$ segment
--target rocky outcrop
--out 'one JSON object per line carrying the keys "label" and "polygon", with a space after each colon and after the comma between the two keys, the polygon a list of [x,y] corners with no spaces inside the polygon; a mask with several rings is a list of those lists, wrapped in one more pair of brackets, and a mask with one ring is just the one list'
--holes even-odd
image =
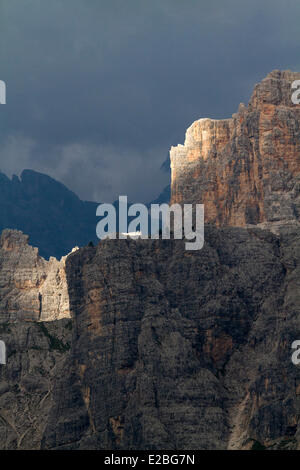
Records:
{"label": "rocky outcrop", "polygon": [[19,320],[38,321],[50,321],[70,317],[68,293],[65,270],[65,256],[59,261],[52,257],[47,261],[43,258],[39,256],[38,249],[28,245],[28,237],[19,231],[7,230],[3,230],[0,240],[0,317],[2,321],[15,321]]}
{"label": "rocky outcrop", "polygon": [[0,449],[33,449],[40,448],[41,438],[47,422],[47,418],[52,402],[52,390],[55,378],[64,372],[61,367],[70,348],[72,323],[70,319],[69,299],[65,269],[65,257],[59,261],[53,258],[48,261],[39,256],[38,249],[28,245],[28,236],[18,231],[4,230],[0,239],[0,340],[6,344],[6,365],[0,365]]}
{"label": "rocky outcrop", "polygon": [[248,106],[241,104],[237,113],[229,119],[220,120],[200,119],[192,124],[186,132],[185,144],[172,147],[170,153],[172,177],[171,190],[171,201],[182,203],[205,203],[206,221],[219,225],[244,226],[250,224],[265,223],[265,227],[278,229],[279,225],[300,220],[300,105],[292,104],[292,81],[300,79],[300,74],[287,71],[272,71],[261,83],[256,86]]}

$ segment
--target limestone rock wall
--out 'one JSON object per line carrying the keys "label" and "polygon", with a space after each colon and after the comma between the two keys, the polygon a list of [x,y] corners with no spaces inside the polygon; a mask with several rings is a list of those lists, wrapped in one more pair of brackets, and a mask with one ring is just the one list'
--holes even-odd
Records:
{"label": "limestone rock wall", "polygon": [[173,146],[170,151],[171,169],[171,201],[182,203],[205,203],[206,221],[221,225],[244,226],[250,224],[268,223],[268,227],[276,226],[300,219],[300,105],[293,104],[291,100],[292,91],[291,87],[292,81],[300,79],[300,74],[287,71],[273,71],[260,83],[255,88],[248,106],[241,104],[237,113],[229,119],[222,120],[200,119],[192,124],[187,131],[184,145]]}
{"label": "limestone rock wall", "polygon": [[47,322],[28,321],[19,319],[13,322],[5,321],[0,316],[0,338],[6,343],[7,356],[6,365],[0,365],[0,450],[8,450],[31,449],[36,450],[41,448],[41,440],[47,424],[48,418],[53,402],[53,389],[59,377],[67,372],[64,367],[65,360],[69,353],[72,333],[71,329],[72,325],[70,319],[64,319]]}
{"label": "limestone rock wall", "polygon": [[28,245],[28,237],[21,232],[13,230],[3,230],[0,241],[0,316],[3,321],[15,321],[19,320],[38,321],[49,321],[63,318],[70,317],[68,292],[65,271],[65,257],[59,261],[51,257],[49,261],[39,256],[38,249]]}

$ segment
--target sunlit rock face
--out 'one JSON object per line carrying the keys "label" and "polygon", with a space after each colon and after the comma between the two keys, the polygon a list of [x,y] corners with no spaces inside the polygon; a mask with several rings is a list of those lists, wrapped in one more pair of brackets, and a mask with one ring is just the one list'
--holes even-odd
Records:
{"label": "sunlit rock face", "polygon": [[292,103],[292,82],[300,79],[300,74],[288,71],[272,71],[255,89],[248,105],[240,104],[238,112],[226,120],[198,119],[187,129],[184,145],[173,146],[170,151],[171,167],[171,203],[205,203],[206,221],[222,225],[244,226],[250,224],[267,223],[269,229],[293,221],[299,221],[300,217],[300,106]]}
{"label": "sunlit rock face", "polygon": [[28,236],[19,231],[13,230],[3,230],[0,240],[0,312],[1,320],[13,321],[17,320],[40,321],[49,321],[63,318],[70,317],[68,292],[65,271],[65,256],[59,261],[52,256],[48,262],[43,258],[39,256],[38,249],[28,245]]}
{"label": "sunlit rock face", "polygon": [[[205,243],[202,250],[186,251],[184,240],[104,240],[96,247],[86,246],[59,261],[53,258],[47,261],[40,257],[37,249],[28,246],[28,237],[19,231],[4,230],[0,242],[0,340],[6,344],[6,365],[0,365],[0,449],[175,449],[248,449],[259,446],[271,449],[300,449],[300,423],[299,419],[300,369],[291,361],[293,341],[300,339],[300,232],[297,226],[300,188],[299,175],[299,107],[290,103],[290,84],[300,76],[289,72],[273,72],[257,87],[247,108],[243,104],[231,119],[218,121],[204,119],[193,124],[187,133],[186,144],[171,150],[173,202],[205,202],[207,219],[220,225],[229,224],[243,227],[215,227],[212,223],[205,226]],[[257,227],[244,227],[257,223],[262,227],[279,229],[279,236]]]}

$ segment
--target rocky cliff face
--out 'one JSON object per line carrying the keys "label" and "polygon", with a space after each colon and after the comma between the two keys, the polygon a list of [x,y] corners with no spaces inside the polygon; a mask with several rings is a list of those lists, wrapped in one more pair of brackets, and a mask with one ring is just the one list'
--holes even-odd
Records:
{"label": "rocky cliff face", "polygon": [[[197,252],[185,251],[184,241],[107,240],[94,247],[81,249],[68,256],[66,263],[66,275],[71,320],[52,313],[52,321],[43,322],[36,307],[29,313],[29,301],[35,305],[38,275],[36,265],[41,265],[46,272],[47,262],[38,258],[36,251],[25,243],[27,238],[18,232],[6,232],[2,237],[1,267],[9,265],[6,256],[15,263],[15,273],[20,271],[18,288],[14,285],[13,276],[6,283],[6,299],[11,288],[19,299],[20,310],[7,302],[8,315],[2,302],[0,322],[0,337],[7,345],[7,364],[0,367],[0,449],[202,449],[251,448],[254,444],[271,448],[300,448],[299,400],[300,388],[300,369],[291,362],[291,343],[300,338],[300,297],[299,293],[300,247],[299,231],[291,228],[281,238],[260,229],[227,228],[222,230],[207,225],[204,249]],[[18,268],[17,257],[27,269]]]}
{"label": "rocky cliff face", "polygon": [[41,438],[45,428],[49,411],[52,403],[52,390],[56,376],[64,372],[61,368],[70,348],[71,338],[71,325],[68,293],[65,269],[65,257],[60,262],[53,258],[47,261],[40,257],[37,249],[28,245],[28,236],[18,231],[4,230],[0,239],[0,339],[5,342],[7,351],[7,364],[0,366],[0,449],[33,449],[40,448]]}
{"label": "rocky cliff face", "polygon": [[41,441],[47,422],[50,410],[53,405],[53,389],[58,377],[66,373],[64,366],[66,357],[69,353],[71,338],[71,320],[64,319],[47,322],[28,321],[19,319],[14,322],[9,321],[3,322],[1,317],[0,326],[0,339],[5,342],[7,350],[7,365],[0,365],[0,449],[40,449]]}
{"label": "rocky cliff face", "polygon": [[7,230],[3,230],[0,240],[0,316],[2,321],[30,320],[49,321],[63,318],[70,317],[68,293],[65,270],[65,256],[59,261],[52,257],[47,261],[39,256],[38,249],[28,245],[28,237],[19,231]]}
{"label": "rocky cliff face", "polygon": [[206,449],[251,448],[256,441],[268,447],[300,448],[299,411],[300,369],[291,363],[291,344],[300,334],[299,312],[300,306],[299,286],[300,240],[298,231],[290,232],[281,242],[276,236],[258,229],[217,229],[207,226],[205,247],[199,252],[186,252],[182,241],[105,241],[96,248],[84,248],[67,259],[67,274],[73,323],[73,344],[65,366],[69,372],[58,379],[54,392],[53,404],[42,441],[42,448],[101,449]]}
{"label": "rocky cliff face", "polygon": [[273,71],[261,83],[256,86],[248,106],[241,104],[236,114],[231,118],[222,120],[201,119],[193,123],[186,132],[185,144],[172,147],[170,153],[172,175],[171,194],[171,201],[182,203],[204,203],[207,221],[222,225],[240,226],[263,223],[271,229],[287,223],[299,221],[300,217],[300,105],[293,104],[291,98],[292,94],[291,85],[293,81],[300,79],[300,73]]}
{"label": "rocky cliff face", "polygon": [[7,228],[20,230],[30,236],[31,243],[39,248],[41,256],[48,258],[52,256],[59,258],[68,254],[74,246],[83,246],[92,241],[97,241],[95,227],[97,222],[96,213],[97,202],[82,201],[75,194],[62,184],[47,175],[30,170],[24,170],[19,179],[16,175],[10,180],[7,176],[0,172],[0,232]]}

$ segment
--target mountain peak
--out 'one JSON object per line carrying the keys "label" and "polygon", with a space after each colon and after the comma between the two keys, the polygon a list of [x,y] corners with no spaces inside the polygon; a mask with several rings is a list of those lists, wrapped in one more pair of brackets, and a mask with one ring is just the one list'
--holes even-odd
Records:
{"label": "mountain peak", "polygon": [[266,223],[271,228],[292,221],[300,221],[300,144],[300,105],[294,105],[291,99],[293,81],[300,79],[300,73],[274,70],[255,87],[248,106],[240,105],[238,111],[232,118],[219,120],[199,119],[188,128],[184,145],[172,147],[170,152],[171,166],[171,203],[205,203],[206,221],[221,225],[244,226],[250,224]]}

